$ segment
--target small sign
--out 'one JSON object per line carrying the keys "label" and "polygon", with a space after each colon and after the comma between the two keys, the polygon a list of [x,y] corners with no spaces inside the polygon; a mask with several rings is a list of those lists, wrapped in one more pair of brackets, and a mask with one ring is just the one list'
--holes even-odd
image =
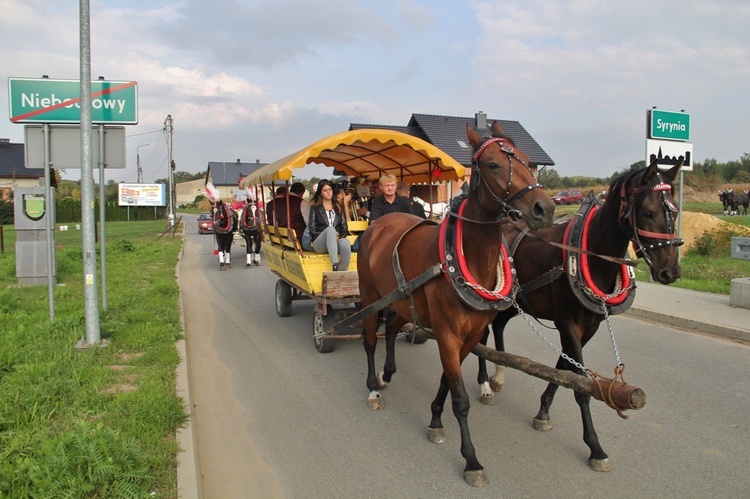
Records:
{"label": "small sign", "polygon": [[166,206],[166,184],[130,184],[120,183],[118,186],[118,206]]}
{"label": "small sign", "polygon": [[[80,80],[72,80],[8,78],[10,121],[14,123],[80,123]],[[121,124],[138,124],[137,95],[137,82],[95,80],[91,82],[91,115],[92,123]]]}
{"label": "small sign", "polygon": [[690,141],[690,114],[683,112],[675,112],[653,109],[648,111],[649,117],[649,121],[648,138],[678,141]]}
{"label": "small sign", "polygon": [[[52,166],[59,169],[82,169],[81,150],[81,130],[80,125],[49,125],[49,153]],[[104,169],[126,169],[125,138],[125,128],[121,126],[104,126]],[[25,138],[24,147],[26,168],[45,168],[45,141],[43,125],[37,124],[24,126]],[[94,126],[92,130],[91,150],[94,169],[98,169],[100,158],[99,126]]]}
{"label": "small sign", "polygon": [[693,171],[693,144],[688,142],[681,142],[662,140],[656,140],[646,139],[646,164],[648,165],[656,159],[660,169],[666,170],[671,168],[677,164],[681,155],[684,159],[682,171]]}
{"label": "small sign", "polygon": [[43,195],[27,194],[23,194],[23,212],[31,221],[39,221],[44,217],[45,211],[45,199]]}

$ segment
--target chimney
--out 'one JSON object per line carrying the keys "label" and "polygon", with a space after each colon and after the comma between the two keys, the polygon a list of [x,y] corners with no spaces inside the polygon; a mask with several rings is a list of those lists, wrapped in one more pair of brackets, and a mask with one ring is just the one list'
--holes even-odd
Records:
{"label": "chimney", "polygon": [[480,111],[475,114],[475,128],[478,130],[486,130],[487,128],[487,118],[486,114],[482,111]]}

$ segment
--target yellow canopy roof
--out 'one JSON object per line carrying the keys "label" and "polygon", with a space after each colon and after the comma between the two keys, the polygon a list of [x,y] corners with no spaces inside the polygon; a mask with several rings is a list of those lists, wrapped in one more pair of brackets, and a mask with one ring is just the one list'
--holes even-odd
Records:
{"label": "yellow canopy roof", "polygon": [[338,133],[322,139],[303,149],[271,163],[255,171],[242,180],[242,187],[279,180],[290,180],[293,175],[293,170],[312,163],[321,164],[332,167],[353,177],[369,177],[378,178],[386,173],[394,174],[398,179],[411,184],[456,180],[464,177],[465,168],[446,153],[426,141],[404,133],[386,129],[361,129]]}

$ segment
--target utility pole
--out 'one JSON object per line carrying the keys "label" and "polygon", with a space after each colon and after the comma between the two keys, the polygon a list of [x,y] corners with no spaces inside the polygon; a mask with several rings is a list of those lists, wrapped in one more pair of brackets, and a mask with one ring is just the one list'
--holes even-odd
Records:
{"label": "utility pole", "polygon": [[173,124],[171,115],[168,115],[165,121],[165,129],[167,133],[168,143],[168,194],[169,198],[168,203],[168,216],[169,226],[171,227],[175,224],[174,202],[174,181],[173,172],[174,166],[172,146]]}
{"label": "utility pole", "polygon": [[137,183],[143,183],[142,170],[140,162],[139,149],[142,147],[150,145],[148,144],[150,143],[146,143],[141,145],[137,146],[137,172],[138,178]]}

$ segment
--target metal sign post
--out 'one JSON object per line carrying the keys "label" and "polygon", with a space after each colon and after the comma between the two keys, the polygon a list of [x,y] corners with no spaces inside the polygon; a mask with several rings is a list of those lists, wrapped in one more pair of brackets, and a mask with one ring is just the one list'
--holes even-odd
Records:
{"label": "metal sign post", "polygon": [[100,346],[100,333],[99,312],[96,281],[96,256],[93,181],[93,170],[91,150],[91,126],[92,122],[91,109],[90,57],[89,0],[80,0],[80,97],[81,150],[82,224],[83,246],[83,264],[85,315],[85,323],[86,335],[77,343],[76,348],[85,349]]}

